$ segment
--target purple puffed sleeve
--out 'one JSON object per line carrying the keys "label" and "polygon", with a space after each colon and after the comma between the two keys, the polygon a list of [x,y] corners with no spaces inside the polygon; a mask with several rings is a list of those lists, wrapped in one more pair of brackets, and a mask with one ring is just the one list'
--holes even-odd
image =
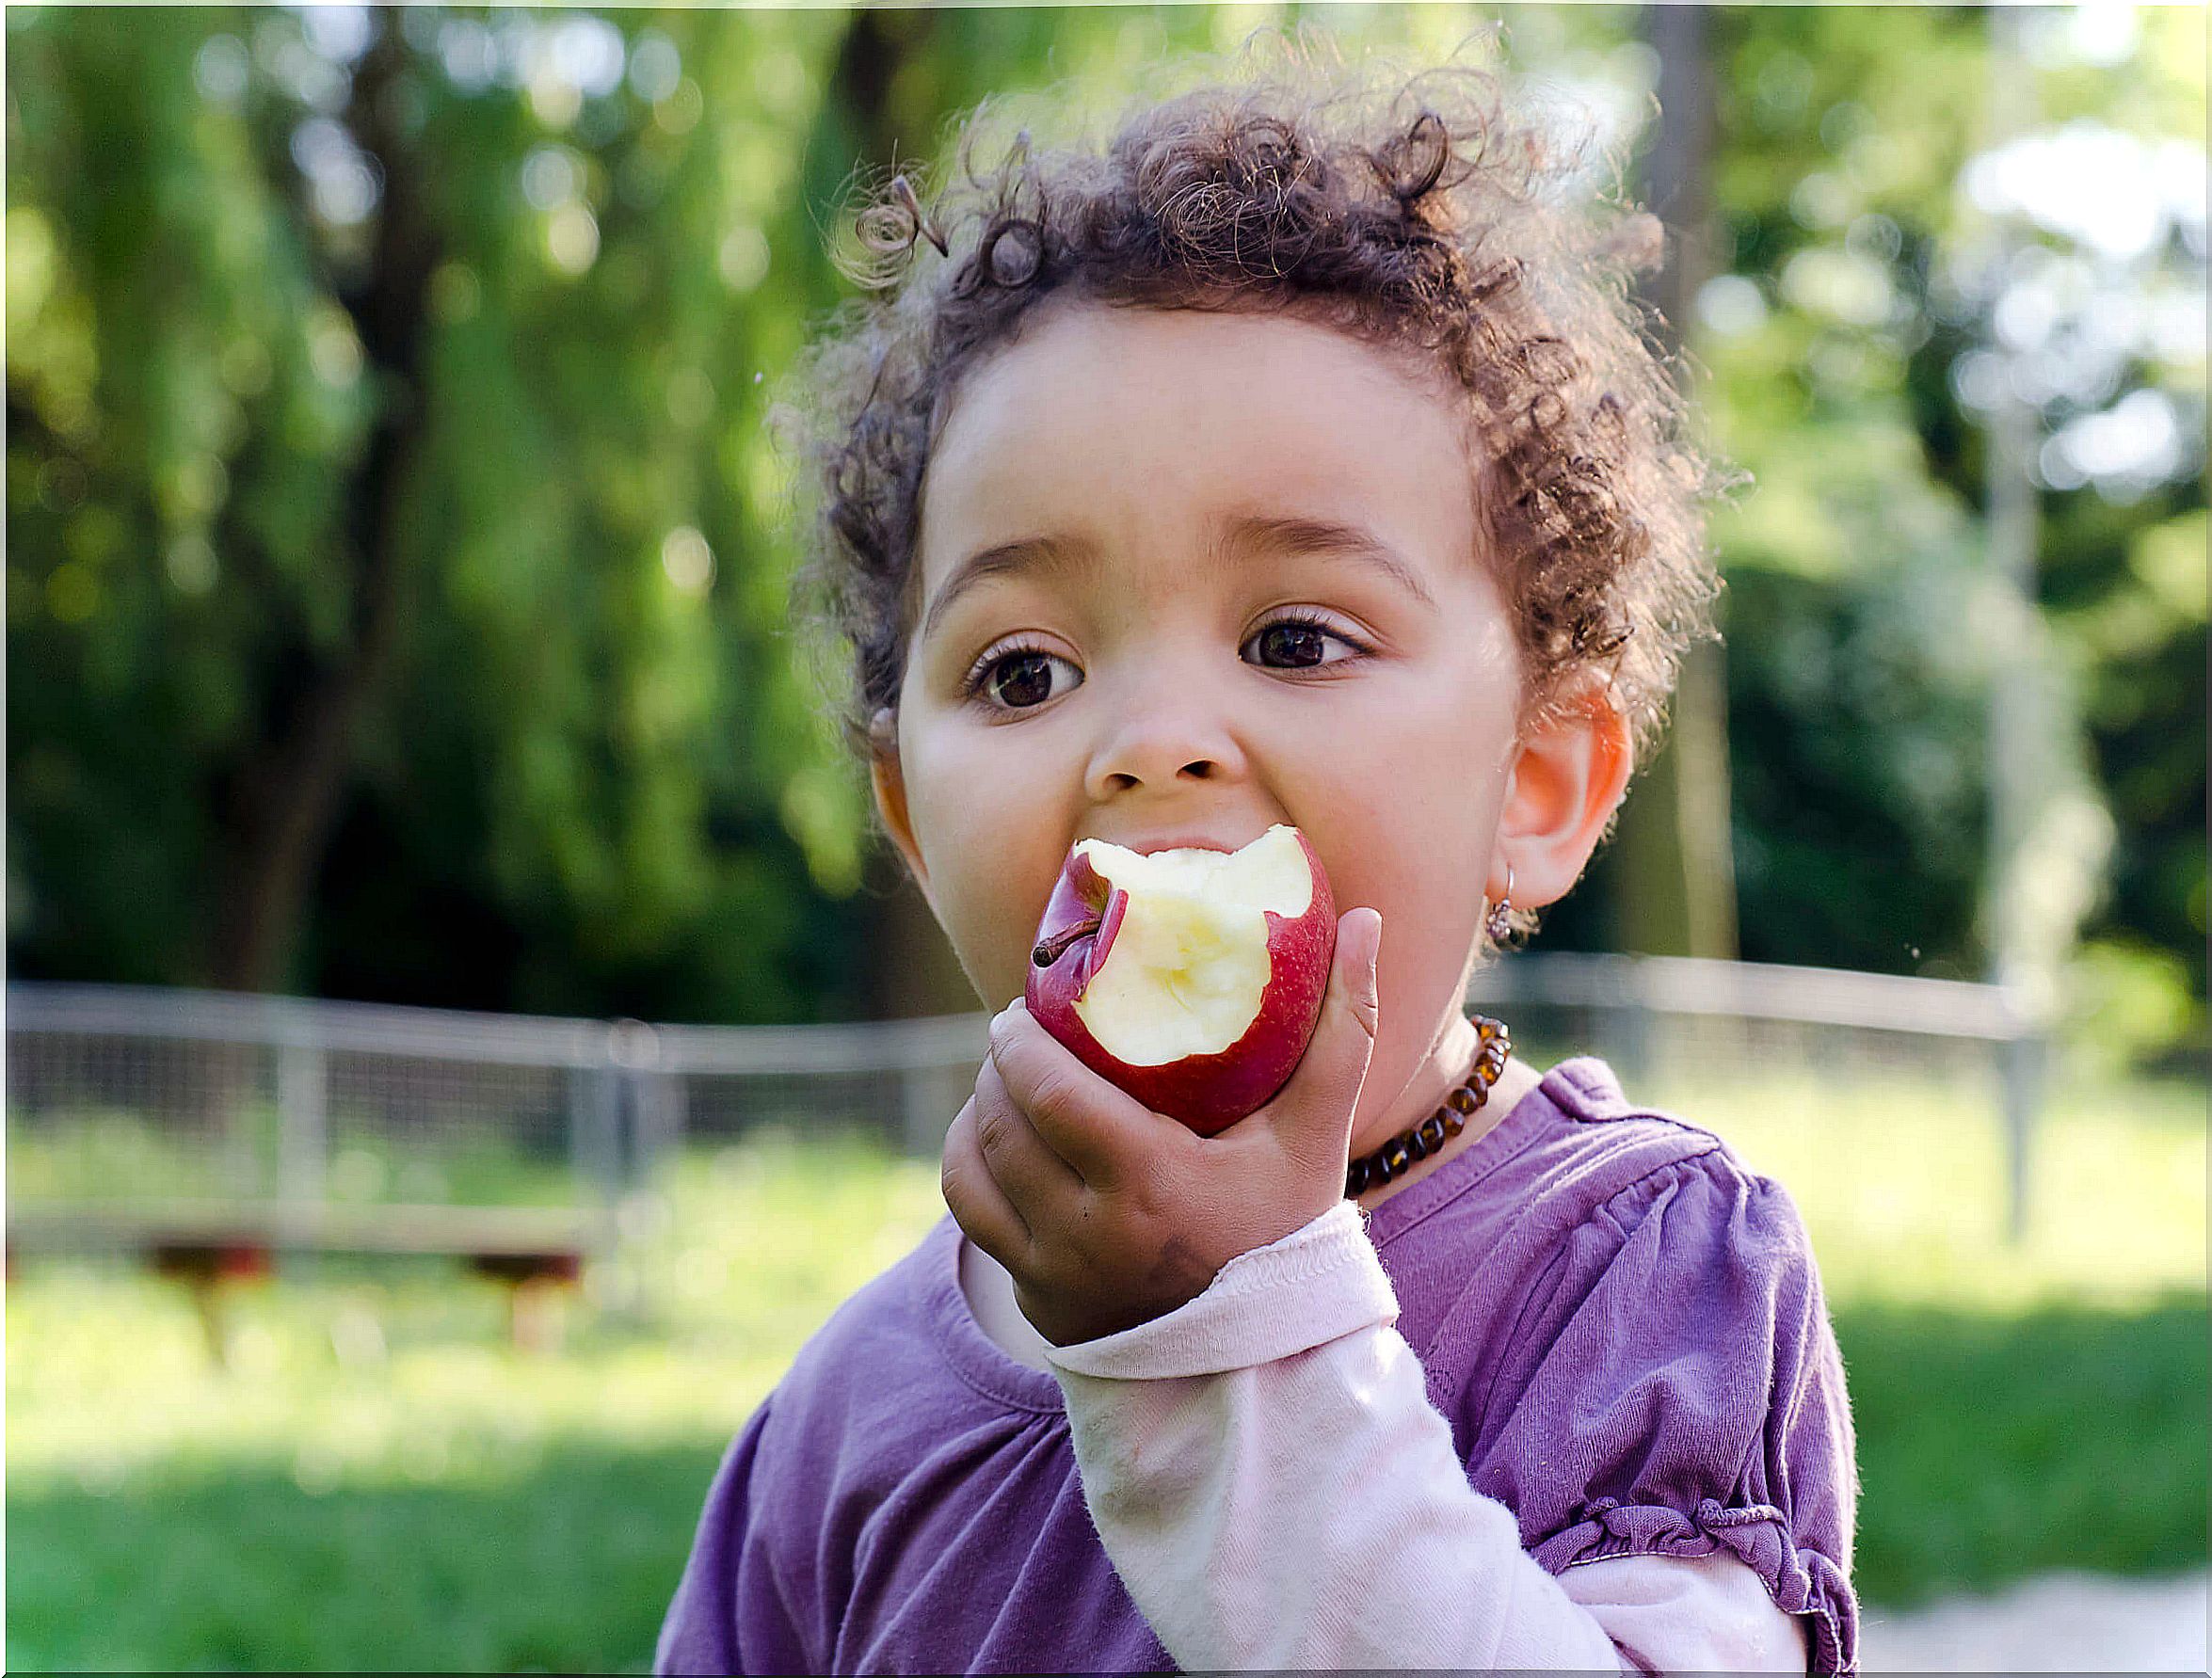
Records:
{"label": "purple puffed sleeve", "polygon": [[813,1670],[754,1516],[753,1499],[761,1442],[769,1421],[770,1402],[762,1403],[726,1452],[710,1487],[688,1561],[667,1612],[657,1643],[653,1670],[658,1674],[799,1673]]}
{"label": "purple puffed sleeve", "polygon": [[1474,1483],[1516,1510],[1525,1547],[1556,1576],[1574,1565],[1624,1555],[1702,1556],[1726,1551],[1752,1567],[1784,1612],[1807,1617],[1815,1672],[1857,1670],[1857,1606],[1849,1579],[1858,1489],[1853,1431],[1842,1366],[1808,1237],[1788,1193],[1718,1149],[1662,1167],[1611,1198],[1562,1244],[1540,1298],[1531,1301],[1499,1361],[1504,1419]]}

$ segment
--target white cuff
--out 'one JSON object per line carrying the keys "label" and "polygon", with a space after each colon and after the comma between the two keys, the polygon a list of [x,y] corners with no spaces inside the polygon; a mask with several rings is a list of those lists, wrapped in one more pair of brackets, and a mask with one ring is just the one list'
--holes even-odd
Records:
{"label": "white cuff", "polygon": [[1400,1314],[1394,1289],[1366,1234],[1364,1220],[1355,1203],[1344,1199],[1297,1231],[1229,1260],[1204,1292],[1169,1314],[1124,1331],[1064,1347],[1046,1345],[1043,1354],[1059,1369],[1107,1379],[1143,1380],[1215,1374],[1272,1363],[1370,1326],[1393,1324]]}

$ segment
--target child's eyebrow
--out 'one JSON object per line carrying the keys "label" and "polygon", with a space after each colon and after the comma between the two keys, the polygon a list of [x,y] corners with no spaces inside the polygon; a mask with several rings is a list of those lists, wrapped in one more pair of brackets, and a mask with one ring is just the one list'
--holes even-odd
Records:
{"label": "child's eyebrow", "polygon": [[[1435,599],[1416,568],[1378,536],[1361,526],[1318,517],[1248,514],[1224,516],[1215,521],[1208,558],[1220,563],[1245,561],[1267,551],[1349,559],[1383,572],[1433,610]],[[1045,535],[1019,538],[982,550],[958,565],[926,612],[920,637],[926,640],[961,596],[988,579],[1035,572],[1057,576],[1071,570],[1095,568],[1099,557],[1096,545],[1081,537]]]}

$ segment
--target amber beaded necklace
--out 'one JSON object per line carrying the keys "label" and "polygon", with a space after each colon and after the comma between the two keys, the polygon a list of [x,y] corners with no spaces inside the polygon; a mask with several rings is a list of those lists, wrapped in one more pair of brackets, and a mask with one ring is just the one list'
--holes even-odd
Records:
{"label": "amber beaded necklace", "polygon": [[1451,1090],[1434,1114],[1365,1157],[1350,1161],[1344,1196],[1349,1199],[1404,1174],[1415,1163],[1440,1150],[1447,1140],[1462,1134],[1467,1118],[1483,1107],[1511,1053],[1511,1038],[1503,1022],[1479,1014],[1468,1016],[1479,1030],[1481,1042],[1474,1066],[1465,1082]]}

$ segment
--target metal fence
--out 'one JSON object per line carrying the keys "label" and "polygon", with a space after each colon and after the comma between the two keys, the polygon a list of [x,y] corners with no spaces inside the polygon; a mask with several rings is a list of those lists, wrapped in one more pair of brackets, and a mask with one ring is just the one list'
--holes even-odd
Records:
{"label": "metal fence", "polygon": [[[607,1213],[681,1143],[732,1140],[763,1124],[866,1132],[910,1153],[932,1156],[972,1086],[988,1044],[984,1013],[893,1022],[782,1027],[703,1027],[490,1015],[161,989],[16,983],[6,992],[10,1229],[28,1213],[97,1244],[98,1210],[137,1205],[279,1208],[541,1207]],[[1628,1089],[1746,1061],[1851,1079],[1881,1069],[1980,1079],[2007,1141],[2012,1231],[2020,1230],[2044,1050],[2036,1026],[2007,993],[1983,985],[1813,968],[1558,953],[1517,955],[1477,975],[1467,1004],[1506,1015],[1532,1059],[1596,1052],[1619,1068]]]}

